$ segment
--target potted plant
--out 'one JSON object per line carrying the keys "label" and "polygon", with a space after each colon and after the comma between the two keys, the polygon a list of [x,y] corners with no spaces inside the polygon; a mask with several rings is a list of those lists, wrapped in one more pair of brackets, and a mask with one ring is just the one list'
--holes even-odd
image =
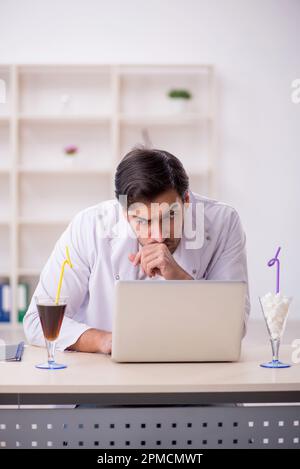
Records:
{"label": "potted plant", "polygon": [[178,113],[178,112],[182,112],[186,111],[188,102],[192,97],[192,95],[188,90],[179,88],[173,89],[172,89],[168,92],[168,96],[171,101],[172,106],[174,111]]}
{"label": "potted plant", "polygon": [[78,146],[77,146],[73,144],[68,144],[70,145],[66,145],[63,150],[64,152],[65,158],[68,163],[72,168],[77,158],[76,154],[77,155],[79,150]]}

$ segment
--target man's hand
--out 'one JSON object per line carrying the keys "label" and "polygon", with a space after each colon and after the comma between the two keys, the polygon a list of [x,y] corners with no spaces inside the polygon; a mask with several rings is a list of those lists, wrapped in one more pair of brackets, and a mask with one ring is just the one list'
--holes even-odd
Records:
{"label": "man's hand", "polygon": [[107,354],[111,354],[112,344],[112,333],[105,331],[91,328],[87,330],[78,338],[77,342],[70,346],[68,350],[83,352],[91,352]]}
{"label": "man's hand", "polygon": [[152,277],[158,274],[162,276],[167,280],[192,280],[193,278],[177,264],[171,253],[166,245],[162,243],[152,243],[142,247],[138,253],[134,254],[129,254],[129,259],[136,267],[139,263],[147,276]]}
{"label": "man's hand", "polygon": [[99,353],[107,354],[111,354],[112,346],[112,332],[100,331],[102,335],[101,339],[99,341]]}

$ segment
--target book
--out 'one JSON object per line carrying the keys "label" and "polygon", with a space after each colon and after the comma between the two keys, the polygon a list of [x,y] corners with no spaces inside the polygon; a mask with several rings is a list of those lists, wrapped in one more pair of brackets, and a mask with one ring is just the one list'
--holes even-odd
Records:
{"label": "book", "polygon": [[29,284],[23,282],[18,284],[18,322],[22,322],[29,305]]}
{"label": "book", "polygon": [[17,344],[8,345],[4,344],[0,344],[0,361],[21,361],[24,349],[24,343],[23,341]]}
{"label": "book", "polygon": [[10,285],[7,283],[1,283],[0,286],[0,322],[8,322],[10,321],[11,309],[11,292]]}

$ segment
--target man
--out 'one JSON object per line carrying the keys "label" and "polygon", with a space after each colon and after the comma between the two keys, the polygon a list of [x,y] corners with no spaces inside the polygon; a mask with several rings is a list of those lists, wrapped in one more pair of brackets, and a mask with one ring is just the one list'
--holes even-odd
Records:
{"label": "man", "polygon": [[[55,297],[61,267],[68,246],[73,267],[65,270],[61,295],[69,298],[56,348],[87,352],[111,353],[112,314],[114,297],[114,284],[119,280],[166,280],[179,279],[189,281],[196,279],[215,280],[235,280],[248,282],[245,242],[246,238],[237,211],[230,206],[194,193],[189,188],[189,179],[179,159],[167,152],[155,149],[135,148],[125,156],[118,166],[115,175],[115,188],[116,200],[109,200],[83,210],[76,215],[58,240],[41,274],[40,279],[24,319],[24,329],[29,343],[41,346],[45,344],[34,297],[37,295]],[[250,309],[249,294],[247,289],[244,326],[244,335]],[[189,242],[194,227],[195,242]]]}

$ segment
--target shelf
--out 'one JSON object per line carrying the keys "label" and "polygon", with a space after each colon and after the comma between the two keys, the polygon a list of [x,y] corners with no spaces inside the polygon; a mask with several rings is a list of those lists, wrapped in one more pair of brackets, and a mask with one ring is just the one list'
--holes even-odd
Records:
{"label": "shelf", "polygon": [[[174,108],[174,101],[168,95],[169,91],[173,89],[187,89],[191,94],[193,98],[186,102],[186,112],[190,113],[201,114],[202,118],[211,115],[211,73],[208,73],[206,68],[197,69],[197,67],[189,68],[179,67],[159,67],[153,68],[143,67],[137,70],[138,73],[132,73],[129,68],[129,73],[124,73],[124,68],[120,76],[120,88],[121,92],[120,105],[120,114],[133,115],[140,114],[143,110],[143,116],[157,114],[169,114],[173,112]],[[138,95],[139,99],[135,99]]]}
{"label": "shelf", "polygon": [[[31,298],[42,270],[58,239],[75,215],[81,210],[105,200],[114,198],[114,171],[121,158],[137,144],[144,144],[167,150],[180,158],[189,176],[191,190],[213,197],[216,177],[215,145],[214,68],[209,64],[136,65],[132,64],[114,65],[41,65],[0,65],[1,76],[7,84],[7,101],[0,109],[0,278],[10,280],[15,287],[20,280],[28,284]],[[174,88],[186,88],[192,93],[192,99],[187,101],[184,109],[176,108],[177,102],[168,97],[168,92]],[[3,327],[12,327],[16,324],[18,292],[13,290],[12,325],[8,324]],[[70,158],[64,154],[67,145],[74,145],[79,148],[75,156]]]}
{"label": "shelf", "polygon": [[209,168],[210,140],[210,133],[209,131],[210,125],[207,121],[203,121],[200,132],[198,126],[192,125],[165,126],[157,125],[148,125],[146,129],[142,124],[123,126],[120,130],[120,143],[121,153],[125,154],[134,146],[144,143],[144,139],[148,139],[150,146],[162,149],[168,149],[169,152],[179,157],[187,171],[192,168],[193,172],[201,173]]}
{"label": "shelf", "polygon": [[111,119],[110,115],[76,115],[68,114],[70,115],[64,114],[65,115],[60,114],[56,115],[55,114],[51,115],[41,114],[40,115],[36,114],[22,114],[17,117],[22,122],[29,122],[36,123],[34,122],[49,123],[96,123],[101,124],[105,123],[105,124],[109,123]]}
{"label": "shelf", "polygon": [[27,64],[23,64],[18,66],[19,73],[22,77],[25,74],[36,75],[55,76],[59,75],[70,76],[83,76],[83,77],[91,75],[101,76],[102,75],[109,75],[111,70],[111,64],[64,64],[60,63],[42,64]]}
{"label": "shelf", "polygon": [[0,322],[0,330],[4,330],[9,329],[9,331],[13,331],[14,330],[18,331],[23,330],[23,326],[22,323],[13,323],[10,321],[8,322]]}
{"label": "shelf", "polygon": [[6,221],[10,219],[10,210],[11,206],[10,191],[10,180],[8,176],[8,173],[0,173],[0,213],[1,219]]}
{"label": "shelf", "polygon": [[112,175],[110,170],[102,170],[98,168],[76,167],[60,167],[62,168],[56,167],[53,168],[49,167],[23,167],[21,166],[17,168],[17,172],[30,175],[39,174],[45,174],[53,175],[57,174],[62,175],[91,175],[108,176]]}
{"label": "shelf", "polygon": [[72,178],[67,177],[63,172],[59,173],[30,173],[20,179],[19,188],[20,195],[19,208],[19,216],[21,219],[26,218],[32,218],[32,214],[45,214],[45,217],[52,217],[61,219],[70,218],[79,211],[89,206],[97,204],[101,201],[110,198],[111,184],[109,178],[103,178],[99,182],[99,175],[93,174],[83,177],[81,173],[76,174],[72,174]]}
{"label": "shelf", "polygon": [[184,113],[176,115],[167,113],[163,115],[124,115],[120,114],[120,119],[121,123],[125,124],[136,125],[174,125],[203,124],[211,121],[211,118],[208,117],[204,118],[201,114],[193,113]]}
{"label": "shelf", "polygon": [[0,65],[0,74],[1,80],[4,80],[5,86],[5,90],[6,98],[5,102],[0,104],[0,122],[8,122],[11,116],[10,114],[11,110],[11,87],[10,76],[11,70],[10,66]]}
{"label": "shelf", "polygon": [[20,108],[21,114],[32,114],[32,108],[39,115],[47,114],[48,115],[67,114],[72,115],[99,114],[100,109],[102,114],[110,114],[112,109],[112,98],[110,78],[110,70],[106,67],[85,67],[73,66],[65,67],[37,66],[35,67],[20,67],[19,73],[20,99]]}
{"label": "shelf", "polygon": [[41,271],[40,269],[34,268],[19,268],[17,272],[19,277],[23,276],[24,277],[28,276],[29,277],[35,277],[40,275]]}
{"label": "shelf", "polygon": [[167,65],[163,64],[159,65],[155,64],[149,64],[145,65],[137,65],[139,66],[131,65],[125,65],[120,68],[120,76],[133,75],[138,75],[136,76],[145,75],[147,76],[152,75],[181,75],[185,76],[190,75],[194,75],[199,76],[199,74],[203,73],[207,74],[213,72],[213,66],[210,64],[197,65],[191,64],[169,64]]}
{"label": "shelf", "polygon": [[21,218],[19,219],[18,220],[18,224],[21,225],[39,225],[43,226],[48,225],[61,225],[66,226],[70,221],[71,220],[66,218],[64,219],[53,219],[33,218]]}
{"label": "shelf", "polygon": [[[10,132],[8,120],[7,120],[0,116],[0,174],[7,174],[11,165],[10,157],[11,153],[10,144]],[[2,105],[0,103],[0,109]]]}
{"label": "shelf", "polygon": [[10,253],[9,249],[10,243],[10,232],[9,225],[1,225],[0,228],[0,272],[4,273],[8,273],[10,269],[10,258],[9,253]]}
{"label": "shelf", "polygon": [[10,272],[8,271],[1,271],[0,269],[0,278],[9,278],[10,276]]}
{"label": "shelf", "polygon": [[[19,166],[25,168],[46,167],[57,168],[62,170],[70,167],[83,168],[90,171],[96,168],[104,169],[106,171],[111,169],[112,165],[111,131],[109,124],[100,125],[94,122],[67,121],[62,123],[52,119],[51,122],[35,120],[33,121],[22,121],[20,125],[19,134]],[[74,160],[70,161],[70,156],[65,155],[64,150],[67,145],[75,145],[78,149],[77,154],[71,157]]]}

